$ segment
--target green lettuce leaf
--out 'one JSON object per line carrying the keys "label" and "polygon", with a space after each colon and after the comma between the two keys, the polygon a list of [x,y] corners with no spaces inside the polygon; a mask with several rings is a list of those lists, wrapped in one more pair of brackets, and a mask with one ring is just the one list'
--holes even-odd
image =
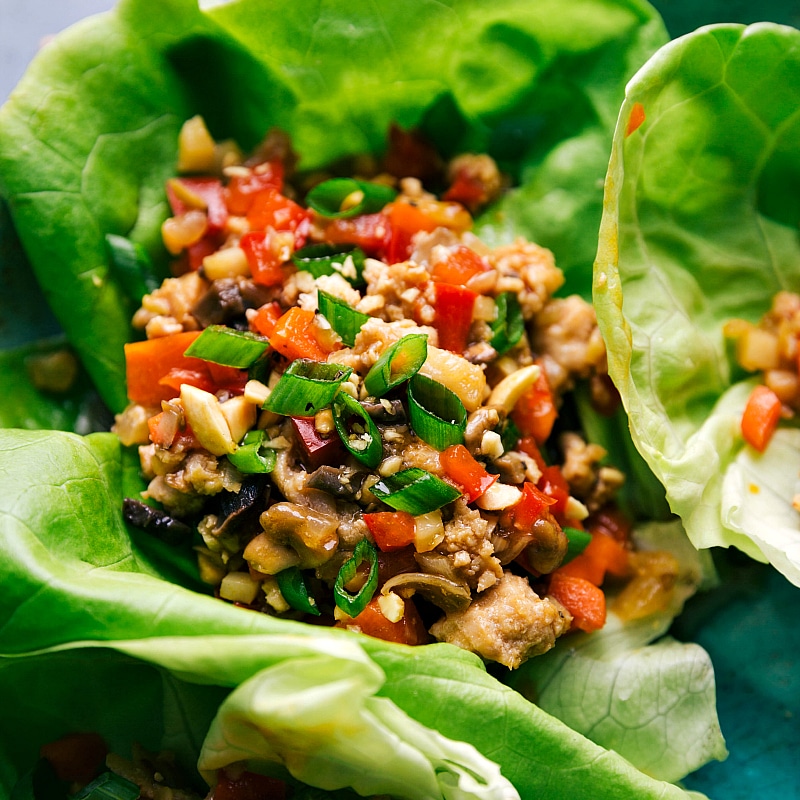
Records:
{"label": "green lettuce leaf", "polygon": [[[606,184],[604,212],[594,276],[594,295],[601,328],[608,344],[610,373],[621,393],[635,444],[664,486],[671,509],[681,516],[689,536],[698,547],[735,546],[759,560],[769,559],[793,584],[800,585],[800,521],[790,502],[800,468],[798,441],[791,431],[776,437],[773,452],[760,457],[745,451],[738,425],[751,385],[729,362],[721,326],[732,317],[758,321],[779,289],[797,290],[800,273],[800,196],[797,191],[800,163],[800,30],[768,23],[749,26],[713,25],[678,39],[660,50],[630,82],[615,136]],[[637,130],[626,137],[627,121],[636,102],[642,105],[647,119]]]}
{"label": "green lettuce leaf", "polygon": [[200,11],[193,0],[164,0],[155,16],[147,0],[124,0],[115,11],[91,18],[61,34],[52,47],[43,48],[0,113],[0,193],[7,199],[19,236],[49,303],[109,407],[116,412],[126,405],[122,345],[134,336],[129,323],[135,303],[109,269],[104,234],[125,235],[144,246],[158,266],[165,267],[159,227],[168,212],[162,185],[174,173],[179,126],[190,116],[201,112],[217,139],[232,137],[248,150],[274,125],[290,132],[304,170],[318,167],[350,154],[381,151],[390,123],[421,126],[445,154],[469,149],[491,152],[524,183],[478,231],[498,241],[524,234],[556,248],[572,290],[587,294],[600,214],[602,180],[615,117],[628,76],[668,37],[656,12],[642,0],[583,0],[565,5],[555,0],[538,3],[411,0],[357,0],[343,5],[312,0],[244,0]]}
{"label": "green lettuce leaf", "polygon": [[[94,646],[110,647],[167,670],[181,680],[238,690],[223,704],[207,738],[202,763],[210,770],[251,750],[249,758],[266,763],[279,759],[298,778],[316,787],[336,774],[352,775],[372,764],[369,780],[394,781],[383,769],[393,758],[404,776],[409,763],[425,764],[440,793],[420,796],[467,797],[506,796],[508,780],[522,797],[587,796],[599,798],[661,798],[686,796],[680,789],[645,775],[620,755],[593,743],[488,674],[478,657],[447,644],[411,648],[336,630],[253,614],[197,592],[196,577],[159,558],[128,534],[120,513],[123,490],[130,487],[130,466],[113,434],[77,435],[42,431],[0,431],[0,559],[7,566],[0,606],[0,655],[15,661],[48,650]],[[306,702],[330,701],[330,726],[346,737],[357,732],[370,747],[366,755],[331,741],[322,752],[314,728],[321,718],[307,712],[287,716],[263,703],[265,688],[283,698],[296,691],[298,709]],[[268,719],[269,733],[242,741],[242,726],[262,730]],[[313,757],[340,766],[323,771]],[[352,676],[315,684],[315,677]],[[353,717],[341,717],[348,698]],[[38,730],[34,725],[19,732],[22,738]]]}
{"label": "green lettuce leaf", "polygon": [[711,588],[716,582],[715,569],[707,552],[694,550],[678,521],[640,525],[636,531],[637,548],[644,550],[667,549],[678,558],[681,572],[668,608],[645,618],[624,623],[613,613],[613,596],[608,622],[603,629],[590,635],[580,634],[570,636],[570,647],[558,648],[525,664],[508,682],[544,709],[602,746],[622,754],[648,774],[663,780],[677,781],[712,760],[725,760],[727,753],[717,717],[714,673],[709,655],[698,645],[681,643],[665,635],[687,599],[698,587]]}

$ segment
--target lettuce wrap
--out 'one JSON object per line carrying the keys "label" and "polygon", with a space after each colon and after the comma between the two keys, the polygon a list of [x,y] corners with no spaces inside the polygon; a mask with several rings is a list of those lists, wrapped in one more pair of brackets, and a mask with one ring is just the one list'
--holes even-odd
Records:
{"label": "lettuce wrap", "polygon": [[[794,584],[800,587],[800,518],[791,503],[800,473],[800,437],[791,424],[779,430],[763,455],[745,444],[739,427],[745,404],[756,379],[737,367],[723,335],[723,324],[734,317],[756,322],[770,307],[773,295],[781,289],[797,291],[800,265],[800,210],[797,187],[800,170],[800,31],[764,22],[752,25],[713,25],[684,36],[662,49],[629,83],[612,149],[594,280],[594,296],[600,325],[609,347],[609,369],[627,408],[634,443],[665,487],[671,509],[681,517],[691,540],[699,547],[735,547],[758,560],[770,562]],[[628,134],[633,108],[644,110],[644,121]]]}
{"label": "lettuce wrap", "polygon": [[[1,792],[8,793],[46,738],[93,721],[124,748],[105,683],[138,686],[157,723],[146,743],[161,747],[172,743],[210,779],[218,767],[237,761],[324,789],[425,798],[686,797],[672,782],[725,752],[714,707],[713,670],[703,649],[660,638],[678,607],[629,631],[609,628],[606,645],[573,659],[562,683],[565,693],[591,685],[591,713],[581,718],[574,703],[542,698],[541,706],[528,701],[551,676],[520,673],[517,689],[501,683],[475,656],[445,644],[413,648],[244,612],[204,595],[192,557],[124,525],[121,500],[141,490],[136,459],[113,435],[23,431],[19,427],[77,428],[71,417],[48,422],[61,406],[53,401],[34,420],[0,432],[0,538],[4,578],[0,633],[3,687],[40,681],[69,712],[38,714],[36,694],[16,697],[16,726],[3,726]],[[189,0],[159,3],[126,0],[113,12],[76,25],[44,49],[0,113],[0,185],[16,231],[48,304],[109,409],[125,406],[123,343],[133,337],[129,320],[138,300],[110,269],[104,234],[121,234],[144,246],[159,269],[167,270],[158,230],[168,212],[162,185],[174,173],[177,132],[184,119],[201,113],[217,138],[233,137],[248,149],[273,125],[290,132],[304,169],[318,168],[346,155],[381,151],[390,122],[421,127],[445,155],[467,150],[491,152],[520,185],[477,223],[476,232],[491,243],[526,236],[555,250],[569,290],[588,295],[608,149],[626,79],[667,38],[660,17],[644,2],[458,3],[283,3],[247,0],[202,12]],[[633,481],[654,486],[649,472],[621,438]],[[140,711],[119,688],[121,707],[134,737],[142,731]],[[703,582],[704,566],[686,553],[687,593]],[[66,703],[73,687],[93,702],[83,710]],[[614,442],[620,418],[593,422]],[[67,676],[65,664],[84,664],[93,680]],[[62,672],[63,695],[45,676]],[[24,355],[10,355],[10,371]]]}

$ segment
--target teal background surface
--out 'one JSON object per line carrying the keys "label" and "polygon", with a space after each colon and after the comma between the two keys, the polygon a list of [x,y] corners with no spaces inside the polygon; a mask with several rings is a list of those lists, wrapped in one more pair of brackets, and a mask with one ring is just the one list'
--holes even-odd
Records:
{"label": "teal background surface", "polygon": [[[800,800],[800,590],[770,568],[749,561],[731,551],[716,554],[723,581],[721,588],[693,600],[672,632],[677,638],[696,641],[707,649],[715,666],[720,722],[731,754],[725,762],[711,764],[684,780],[685,787],[703,792],[714,800],[752,800],[756,798]],[[112,7],[110,0],[0,0],[0,102],[6,98],[44,38],[85,16]],[[19,269],[17,244],[5,218],[0,221],[0,349],[15,346],[31,339],[56,332],[58,327],[46,309],[39,290],[25,271]],[[679,36],[701,25],[717,22],[750,22],[768,20],[800,27],[800,2],[739,0],[695,2],[687,0],[660,0],[655,3],[673,36]]]}

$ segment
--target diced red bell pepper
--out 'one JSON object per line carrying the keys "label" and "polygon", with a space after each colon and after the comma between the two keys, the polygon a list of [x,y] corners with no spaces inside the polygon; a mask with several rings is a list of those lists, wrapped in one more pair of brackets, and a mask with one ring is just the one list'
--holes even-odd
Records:
{"label": "diced red bell pepper", "polygon": [[440,348],[462,354],[467,345],[468,338],[472,322],[474,303],[478,294],[461,286],[456,286],[446,283],[435,283],[435,308],[434,325],[437,330]]}
{"label": "diced red bell pepper", "polygon": [[552,513],[557,516],[562,515],[565,513],[570,494],[569,489],[569,485],[562,473],[560,468],[556,465],[546,466],[542,471],[542,475],[538,483],[538,486],[544,494],[556,500],[551,509]]}
{"label": "diced red bell pepper", "polygon": [[274,190],[268,189],[257,193],[247,213],[247,218],[252,230],[265,230],[270,227],[276,231],[291,232],[295,234],[295,247],[299,248],[304,245],[310,226],[311,212]]}
{"label": "diced red bell pepper", "polygon": [[475,251],[468,247],[461,245],[449,253],[445,260],[436,262],[431,269],[432,280],[464,287],[470,279],[478,274],[492,269]]}
{"label": "diced red bell pepper", "polygon": [[524,436],[532,436],[538,445],[542,445],[549,437],[557,415],[554,399],[545,373],[542,368],[539,376],[533,385],[523,395],[516,404],[511,414],[511,419],[518,427]]}
{"label": "diced red bell pepper", "polygon": [[593,513],[585,522],[587,530],[593,533],[603,533],[624,544],[629,541],[633,525],[632,521],[616,504],[608,504]]}
{"label": "diced red bell pepper", "polygon": [[629,136],[639,128],[644,123],[646,116],[643,105],[639,102],[635,102],[631,109],[625,133],[626,137]]}
{"label": "diced red bell pepper", "polygon": [[125,344],[124,349],[126,364],[126,376],[129,399],[133,402],[148,406],[159,406],[162,400],[168,400],[178,395],[173,387],[161,381],[175,370],[184,370],[208,374],[201,359],[184,356],[184,352],[199,334],[199,331],[177,333],[169,336]]}
{"label": "diced red bell pepper", "polygon": [[206,235],[193,244],[188,246],[185,250],[188,266],[191,271],[197,271],[202,267],[204,258],[218,250],[221,244],[216,236],[212,236]]}
{"label": "diced red bell pepper", "polygon": [[326,225],[324,235],[325,241],[335,245],[354,245],[362,249],[366,255],[373,257],[382,257],[384,252],[388,236],[389,228],[387,217],[381,212],[371,214],[361,215],[351,218],[334,219]]}
{"label": "diced red bell pepper", "polygon": [[308,470],[313,471],[324,465],[340,465],[344,456],[344,448],[340,438],[335,432],[325,438],[317,431],[314,417],[292,417],[290,418],[296,441],[299,446],[301,459]]}
{"label": "diced red bell pepper", "polygon": [[557,570],[552,574],[549,582],[548,593],[557,600],[569,611],[573,618],[571,628],[589,632],[598,630],[605,625],[606,617],[606,599],[602,590],[583,578],[560,574]]}
{"label": "diced red bell pepper", "polygon": [[546,463],[537,444],[535,439],[531,436],[524,436],[517,441],[516,449],[534,459],[539,469],[542,470],[546,467]]}
{"label": "diced red bell pepper", "polygon": [[464,445],[456,444],[447,448],[439,454],[440,464],[447,477],[457,484],[468,497],[468,501],[472,502],[482,495],[500,476],[496,474],[489,474],[481,464],[472,456]]}
{"label": "diced red bell pepper", "polygon": [[290,360],[298,358],[304,358],[316,361],[325,361],[330,351],[323,346],[316,334],[316,320],[314,312],[294,306],[283,314],[277,322],[270,337],[270,343],[273,348]]}
{"label": "diced red bell pepper", "polygon": [[351,620],[346,620],[336,623],[336,627],[357,627],[364,634],[387,641],[396,642],[411,645],[425,644],[429,639],[425,626],[412,599],[404,599],[404,616],[399,622],[393,622],[385,617],[381,611],[377,598],[375,596],[358,616]]}
{"label": "diced red bell pepper", "polygon": [[94,779],[103,765],[108,754],[108,748],[104,740],[99,734],[91,732],[74,732],[42,745],[40,749],[40,756],[49,762],[59,780],[85,785]]}
{"label": "diced red bell pepper", "polygon": [[249,377],[247,370],[207,361],[205,363],[214,387],[214,392],[223,390],[235,395],[242,394]]}
{"label": "diced red bell pepper", "polygon": [[167,387],[173,391],[168,397],[177,397],[180,392],[181,385],[186,384],[213,393],[215,389],[210,374],[204,364],[193,369],[181,368],[179,367],[170,369],[168,373],[159,380],[159,384],[164,387]]}
{"label": "diced red bell pepper", "polygon": [[745,441],[757,450],[763,452],[773,435],[781,416],[782,410],[782,405],[780,400],[774,392],[766,386],[758,385],[753,390],[747,402],[741,421],[741,429]]}
{"label": "diced red bell pepper", "polygon": [[488,198],[485,186],[477,177],[461,172],[456,177],[451,185],[442,196],[444,200],[455,201],[460,203],[469,208],[474,209],[485,203]]}
{"label": "diced red bell pepper", "polygon": [[379,512],[363,514],[363,518],[379,549],[384,552],[390,552],[402,549],[409,546],[415,541],[416,525],[413,515],[407,512],[396,511],[394,512]]}
{"label": "diced red bell pepper", "polygon": [[415,234],[421,231],[431,232],[440,226],[440,222],[413,204],[406,202],[394,202],[387,205],[384,209],[387,218],[389,235],[386,244],[385,259],[391,264],[407,260],[412,250],[412,240]]}
{"label": "diced red bell pepper", "polygon": [[275,246],[274,233],[260,230],[246,233],[240,239],[240,247],[244,252],[249,265],[253,282],[265,286],[281,286],[286,276],[284,266],[285,260],[280,248]]}
{"label": "diced red bell pepper", "polygon": [[256,196],[264,190],[282,191],[283,187],[284,168],[281,161],[271,161],[260,165],[245,175],[234,175],[230,180],[225,190],[225,197],[228,208],[231,214],[239,216],[246,216],[251,207]]}
{"label": "diced red bell pepper", "polygon": [[276,301],[259,307],[256,312],[252,317],[249,324],[252,331],[269,338],[271,336],[278,321],[284,312]]}
{"label": "diced red bell pepper", "polygon": [[207,224],[207,232],[214,233],[222,231],[225,227],[229,216],[223,187],[219,179],[208,177],[194,177],[190,178],[180,177],[167,180],[167,197],[174,215],[180,215],[189,210],[190,206],[183,201],[176,192],[175,186],[176,182],[182,185],[190,192],[203,200],[206,204]]}
{"label": "diced red bell pepper", "polygon": [[286,783],[279,779],[247,771],[235,773],[219,770],[217,774],[217,784],[213,792],[213,800],[285,800],[288,791]]}
{"label": "diced red bell pepper", "polygon": [[521,500],[509,509],[510,522],[517,529],[524,532],[530,531],[536,521],[555,504],[556,500],[543,492],[531,482],[527,481],[523,484]]}

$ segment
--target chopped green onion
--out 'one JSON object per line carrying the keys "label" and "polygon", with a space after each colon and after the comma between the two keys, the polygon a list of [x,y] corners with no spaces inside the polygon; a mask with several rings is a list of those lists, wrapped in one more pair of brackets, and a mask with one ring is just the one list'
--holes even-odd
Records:
{"label": "chopped green onion", "polygon": [[383,453],[382,443],[379,430],[373,420],[360,403],[344,391],[340,391],[334,396],[332,408],[335,427],[343,443],[349,452],[359,461],[372,469],[380,463]]}
{"label": "chopped green onion", "polygon": [[[352,557],[343,564],[336,578],[334,586],[334,597],[336,605],[343,611],[351,617],[356,617],[363,611],[376,591],[378,583],[378,557],[376,548],[368,539],[363,539],[356,545]],[[356,577],[358,568],[364,560],[369,562],[369,574],[367,580],[354,596],[346,590],[344,586]]]}
{"label": "chopped green onion", "polygon": [[508,416],[501,424],[499,432],[504,452],[515,449],[521,437],[521,432],[515,423]]}
{"label": "chopped green onion", "polygon": [[198,358],[222,365],[239,368],[249,368],[265,353],[269,346],[268,339],[248,331],[241,331],[222,325],[211,325],[204,329],[185,351],[184,355]]}
{"label": "chopped green onion", "polygon": [[593,537],[589,532],[570,527],[565,527],[564,530],[568,540],[568,545],[566,554],[562,562],[562,566],[572,560],[583,552],[590,542]]}
{"label": "chopped green onion", "polygon": [[355,287],[364,286],[363,272],[366,255],[360,248],[350,245],[330,245],[323,243],[310,245],[297,250],[292,256],[292,261],[298,269],[309,272],[316,278],[326,275],[339,274]]}
{"label": "chopped green onion", "polygon": [[381,397],[393,388],[415,375],[427,359],[427,334],[408,334],[385,350],[366,375],[364,381],[365,389],[370,396]]}
{"label": "chopped green onion", "polygon": [[347,218],[379,211],[397,196],[397,192],[391,187],[381,184],[349,178],[333,178],[317,185],[306,196],[306,204],[321,215],[331,218]]}
{"label": "chopped green onion", "polygon": [[410,379],[408,387],[408,401],[410,422],[416,434],[422,439],[440,452],[453,444],[463,444],[467,418],[467,411],[458,396],[442,384],[418,372]]}
{"label": "chopped green onion", "polygon": [[312,416],[330,404],[341,383],[349,377],[352,371],[350,367],[324,362],[317,362],[306,359],[295,359],[284,372],[262,408],[278,414],[289,416]]}
{"label": "chopped green onion", "polygon": [[344,344],[351,348],[354,344],[356,336],[365,322],[370,319],[368,315],[358,311],[343,300],[322,290],[318,290],[318,304],[320,313],[326,318],[335,332],[341,337]]}
{"label": "chopped green onion", "polygon": [[524,331],[524,320],[517,295],[512,292],[504,292],[496,297],[497,317],[491,326],[493,333],[490,343],[498,355],[502,355],[516,345],[520,340]]}
{"label": "chopped green onion", "polygon": [[71,800],[137,800],[140,796],[140,787],[128,780],[110,771],[102,774],[73,796]]}
{"label": "chopped green onion", "polygon": [[370,488],[371,492],[390,507],[400,511],[406,511],[416,516],[436,510],[461,496],[460,491],[431,473],[419,468],[410,468],[393,474],[382,479]]}
{"label": "chopped green onion", "polygon": [[105,239],[111,262],[111,268],[126,293],[139,302],[145,294],[153,292],[161,285],[161,281],[145,249],[139,244],[125,237],[113,234],[106,234]]}
{"label": "chopped green onion", "polygon": [[231,464],[242,473],[249,474],[263,474],[271,472],[274,468],[276,463],[276,454],[274,449],[263,448],[265,434],[264,430],[250,430],[245,436],[235,451],[227,456]]}
{"label": "chopped green onion", "polygon": [[279,572],[275,576],[281,593],[286,601],[293,609],[317,616],[321,613],[314,598],[309,591],[305,577],[299,567],[294,566]]}

